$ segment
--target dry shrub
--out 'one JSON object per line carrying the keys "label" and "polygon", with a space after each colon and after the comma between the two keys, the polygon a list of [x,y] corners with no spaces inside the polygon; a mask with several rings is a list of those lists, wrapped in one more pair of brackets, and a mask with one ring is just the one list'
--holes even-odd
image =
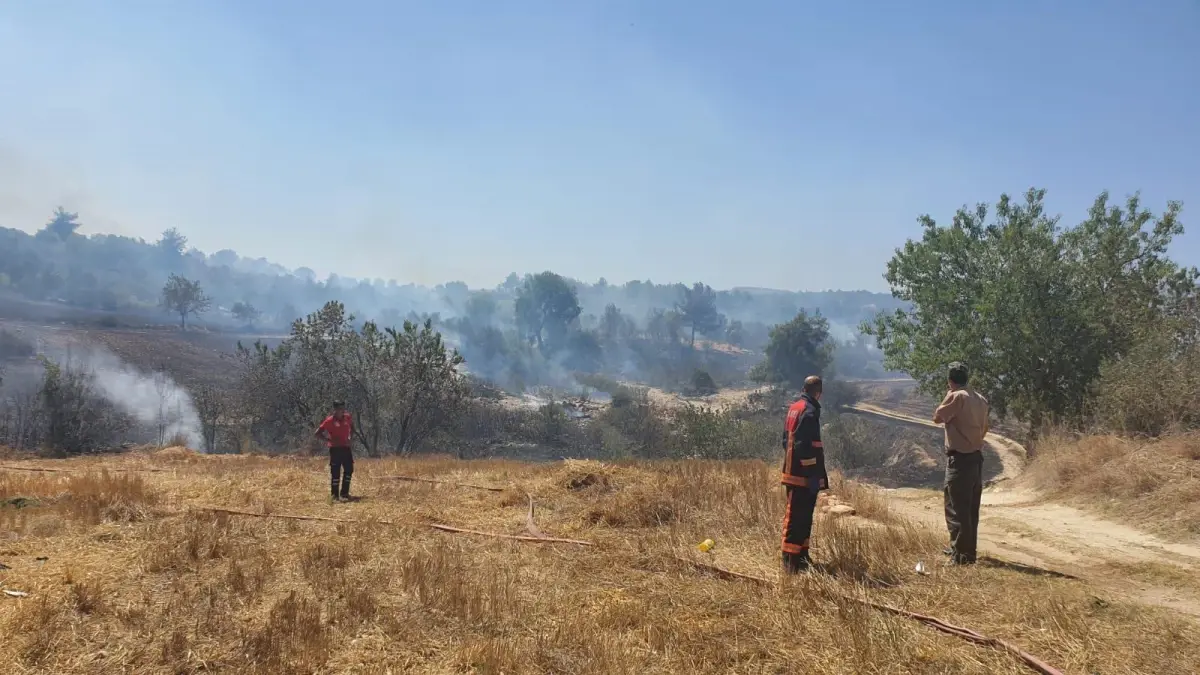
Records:
{"label": "dry shrub", "polygon": [[830,472],[830,491],[842,501],[853,506],[857,516],[886,524],[899,524],[907,521],[892,510],[886,493],[880,489],[854,481],[848,480],[841,474],[837,472]]}
{"label": "dry shrub", "polygon": [[260,672],[277,673],[311,673],[327,661],[330,636],[321,619],[320,607],[315,601],[299,596],[293,591],[273,605],[263,626],[246,637],[245,650],[247,655]]}
{"label": "dry shrub", "polygon": [[69,600],[73,608],[81,614],[92,614],[100,611],[104,608],[103,589],[97,580],[89,579],[75,579],[73,572],[67,571],[64,581],[69,587]]}
{"label": "dry shrub", "polygon": [[900,525],[880,525],[874,522],[852,517],[819,517],[813,531],[818,546],[816,558],[824,572],[837,577],[870,584],[894,586],[910,575],[914,559],[935,555],[942,541],[931,530],[908,523]]}
{"label": "dry shrub", "polygon": [[616,486],[613,466],[592,460],[565,460],[560,468],[558,483],[567,490],[574,491],[586,490],[604,492],[612,489]]}
{"label": "dry shrub", "polygon": [[1103,429],[1125,434],[1142,434],[1159,435],[1175,430],[1200,428],[1200,344],[1193,342],[1182,346],[1176,341],[1177,336],[1166,327],[1160,326],[1148,331],[1125,357],[1104,364],[1089,406],[1094,421]]}
{"label": "dry shrub", "polygon": [[[52,660],[59,651],[67,646],[71,622],[67,605],[42,594],[38,597],[20,601],[15,611],[10,612],[2,627],[6,645],[5,658],[12,654],[24,665],[36,668]],[[40,672],[54,672],[44,670]]]}
{"label": "dry shrub", "polygon": [[339,577],[350,564],[350,555],[344,546],[322,541],[308,548],[301,558],[300,565],[304,578],[316,586],[322,586]]}
{"label": "dry shrub", "polygon": [[1114,436],[1074,436],[1059,434],[1046,437],[1039,442],[1036,455],[1026,474],[1033,484],[1053,497],[1073,499],[1121,515],[1122,520],[1138,522],[1162,534],[1200,533],[1200,458],[1200,434],[1182,434],[1151,440],[1126,439]]}
{"label": "dry shrub", "polygon": [[684,510],[679,502],[673,499],[671,495],[646,487],[639,486],[625,489],[605,497],[591,508],[586,517],[587,522],[593,524],[602,524],[612,527],[634,527],[638,528],[655,527],[677,522],[682,518]]}
{"label": "dry shrub", "polygon": [[146,571],[153,573],[182,569],[191,569],[200,563],[229,557],[234,551],[233,537],[231,533],[231,521],[228,515],[203,512],[191,512],[182,517],[182,521],[154,523],[150,528],[152,545],[138,558]]}
{"label": "dry shrub", "polygon": [[88,524],[96,524],[102,522],[115,522],[124,523],[141,521],[149,515],[151,507],[157,503],[159,495],[149,488],[141,476],[132,473],[118,474],[102,471],[98,473],[89,473],[68,478],[66,482],[66,493],[58,502],[60,513]]}
{"label": "dry shrub", "polygon": [[508,618],[519,613],[515,584],[510,569],[481,569],[472,562],[472,549],[470,544],[439,539],[430,547],[414,551],[400,566],[400,581],[421,607],[478,628],[501,625]]}

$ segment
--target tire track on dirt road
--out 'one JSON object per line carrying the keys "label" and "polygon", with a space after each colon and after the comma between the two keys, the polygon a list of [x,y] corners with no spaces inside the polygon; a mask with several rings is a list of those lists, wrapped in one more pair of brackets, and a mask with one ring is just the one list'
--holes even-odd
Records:
{"label": "tire track on dirt road", "polygon": [[[1022,445],[999,434],[988,433],[987,443],[1000,459],[1003,471],[983,492],[979,538],[980,551],[1008,561],[1067,572],[1097,586],[1145,603],[1170,608],[1200,618],[1200,581],[1186,582],[1188,578],[1200,580],[1200,542],[1172,542],[1119,523],[1105,520],[1080,509],[1050,501],[1018,480],[1025,469],[1026,452]],[[941,491],[901,488],[886,490],[894,507],[901,513],[939,528],[944,526]],[[941,428],[930,420],[862,403],[847,407],[848,412],[924,427]]]}

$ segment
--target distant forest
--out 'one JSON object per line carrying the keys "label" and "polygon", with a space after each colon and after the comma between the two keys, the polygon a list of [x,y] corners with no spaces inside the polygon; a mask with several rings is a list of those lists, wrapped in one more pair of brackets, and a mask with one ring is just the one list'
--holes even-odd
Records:
{"label": "distant forest", "polygon": [[[514,273],[493,289],[473,289],[458,280],[432,287],[381,279],[360,279],[334,274],[320,281],[314,271],[303,267],[291,270],[262,258],[250,259],[228,249],[209,254],[189,246],[186,236],[174,228],[166,230],[156,242],[107,234],[80,235],[80,217],[59,207],[36,234],[0,227],[0,294],[70,307],[166,320],[171,314],[164,307],[164,286],[172,275],[199,285],[209,302],[189,323],[211,329],[286,330],[292,322],[320,309],[330,300],[340,302],[359,319],[397,326],[407,319],[441,324],[466,317],[485,304],[500,322],[509,317],[519,292],[532,276]],[[679,309],[680,303],[694,288],[713,295],[721,318],[697,334],[714,342],[726,342],[758,353],[767,345],[769,328],[793,319],[800,311],[822,315],[828,322],[831,336],[854,353],[850,376],[882,375],[878,360],[856,330],[860,322],[907,305],[887,294],[858,291],[799,292],[751,288],[712,290],[703,284],[657,283],[648,280],[611,284],[602,279],[592,283],[567,278],[575,290],[580,311],[576,320],[583,329],[598,326],[613,306],[632,324],[647,325]]]}

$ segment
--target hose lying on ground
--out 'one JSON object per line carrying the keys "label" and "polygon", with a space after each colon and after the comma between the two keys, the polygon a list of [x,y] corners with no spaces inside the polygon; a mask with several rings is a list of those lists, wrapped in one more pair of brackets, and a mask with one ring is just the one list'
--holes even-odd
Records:
{"label": "hose lying on ground", "polygon": [[[1064,675],[1061,671],[1047,664],[1038,658],[1005,641],[983,635],[971,630],[950,624],[937,618],[908,611],[888,605],[843,595],[844,599],[884,612],[912,619],[944,633],[978,644],[1002,649],[1017,657],[1028,666],[1042,675]],[[482,536],[534,543],[560,543],[592,547],[596,546],[595,542],[548,537],[534,523],[534,498],[529,494],[529,508],[527,514],[526,526],[532,536],[502,534],[459,528],[435,523],[415,524],[444,532]],[[268,514],[215,507],[198,507],[203,511],[241,516],[345,523],[398,525],[388,520],[366,521],[328,517],[285,514]],[[775,585],[770,580],[729,570],[713,565],[675,556],[678,560],[727,580],[744,580],[766,585]]]}
{"label": "hose lying on ground", "polygon": [[409,525],[417,527],[425,527],[444,532],[475,535],[534,543],[558,543],[592,547],[596,545],[592,542],[579,540],[541,536],[514,535],[467,529],[436,523],[403,523],[387,520],[364,521],[329,517],[286,514],[268,514],[217,507],[196,507],[196,510],[238,516],[343,523],[368,525],[372,523],[386,525]]}
{"label": "hose lying on ground", "polygon": [[[912,619],[931,627],[939,631],[977,644],[1000,648],[1017,657],[1035,671],[1044,675],[1063,675],[1062,671],[1057,669],[1038,658],[1003,640],[986,636],[971,630],[953,625],[937,618],[908,611],[888,605],[842,594],[842,598],[884,612]],[[774,585],[773,581],[760,577],[743,574],[708,564],[676,556],[676,559],[727,580],[744,580],[766,585]]]}

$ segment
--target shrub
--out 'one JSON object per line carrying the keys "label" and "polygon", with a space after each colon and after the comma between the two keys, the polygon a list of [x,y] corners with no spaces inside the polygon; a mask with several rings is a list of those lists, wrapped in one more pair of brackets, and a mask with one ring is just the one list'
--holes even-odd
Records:
{"label": "shrub", "polygon": [[691,380],[690,393],[694,395],[698,395],[702,396],[716,394],[718,391],[718,387],[710,374],[706,371],[698,369],[694,371]]}

